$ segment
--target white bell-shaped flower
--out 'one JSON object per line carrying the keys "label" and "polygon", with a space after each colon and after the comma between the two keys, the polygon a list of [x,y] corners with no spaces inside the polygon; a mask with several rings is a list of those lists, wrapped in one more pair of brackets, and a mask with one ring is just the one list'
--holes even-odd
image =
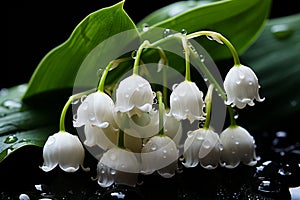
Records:
{"label": "white bell-shaped flower", "polygon": [[140,169],[139,167],[139,163],[134,153],[127,150],[116,147],[111,149],[105,152],[99,161],[97,167],[97,175],[96,179],[98,180],[98,184],[102,187],[108,187],[115,183],[124,185],[135,186],[137,181],[138,174]]}
{"label": "white bell-shaped flower", "polygon": [[220,164],[228,168],[234,168],[238,166],[240,162],[251,166],[256,164],[257,160],[255,150],[255,142],[254,138],[250,135],[248,131],[242,127],[238,126],[231,126],[226,129],[220,134],[220,139],[222,146],[222,148],[220,152]]}
{"label": "white bell-shaped flower", "polygon": [[199,162],[201,166],[207,169],[214,169],[218,166],[220,159],[220,141],[219,136],[217,133],[210,129],[204,129],[200,128],[200,129],[193,131],[189,132],[186,140],[184,144],[184,153],[183,155],[185,160],[183,164],[186,167],[193,167],[197,166]]}
{"label": "white bell-shaped flower", "polygon": [[115,146],[117,143],[118,130],[115,129],[111,126],[110,126],[106,128],[100,128],[96,126],[92,126],[91,124],[86,124],[84,128],[85,138],[84,144],[89,147],[95,146],[96,145],[100,147],[101,149],[106,150]]}
{"label": "white bell-shaped flower", "polygon": [[260,98],[259,93],[259,88],[260,88],[257,77],[251,68],[248,67],[243,65],[238,65],[240,66],[235,66],[231,68],[225,78],[224,83],[224,88],[227,95],[227,100],[225,103],[228,105],[232,104],[232,106],[236,106],[236,107],[241,109],[245,107],[247,104],[251,106],[255,105],[254,104],[253,100],[255,99],[259,102],[265,101],[264,100],[264,98]]}
{"label": "white bell-shaped flower", "polygon": [[166,136],[155,136],[151,138],[147,141],[147,142],[142,149],[141,154],[142,170],[140,171],[144,174],[151,174],[156,171],[163,177],[168,178],[174,176],[176,171],[178,167],[177,162],[178,156],[178,150],[175,143],[170,137]]}
{"label": "white bell-shaped flower", "polygon": [[79,127],[88,124],[99,127],[100,128],[107,128],[110,124],[113,125],[114,123],[113,110],[114,112],[114,103],[110,96],[103,92],[98,91],[87,95],[87,97],[86,97],[78,108],[77,112],[76,117],[73,122],[74,127]]}
{"label": "white bell-shaped flower", "polygon": [[173,91],[170,96],[170,114],[176,118],[177,120],[181,120],[188,119],[191,123],[195,120],[202,120],[204,119],[203,114],[204,116],[203,109],[204,105],[203,96],[203,92],[198,89],[197,85],[193,82],[187,81],[183,81],[175,87],[173,85]]}
{"label": "white bell-shaped flower", "polygon": [[83,167],[83,163],[85,155],[84,149],[78,137],[67,132],[58,132],[53,135],[48,137],[43,149],[43,157],[44,161],[43,166],[39,167],[46,172],[53,170],[57,165],[63,170],[67,172],[74,172],[78,170],[80,165],[84,170],[89,170],[88,168],[86,169]]}
{"label": "white bell-shaped flower", "polygon": [[150,83],[145,79],[142,77],[138,75],[131,75],[120,82],[119,86],[116,90],[116,104],[115,111],[119,111],[123,113],[126,112],[131,116],[135,114],[140,115],[142,111],[143,112],[148,112],[152,109],[153,99],[155,98],[155,94],[152,90]]}

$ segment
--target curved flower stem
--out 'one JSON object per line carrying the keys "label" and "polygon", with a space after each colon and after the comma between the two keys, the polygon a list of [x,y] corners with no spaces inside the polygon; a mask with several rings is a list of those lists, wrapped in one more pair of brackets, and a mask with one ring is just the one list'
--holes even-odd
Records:
{"label": "curved flower stem", "polygon": [[189,48],[187,43],[188,43],[187,39],[186,37],[182,37],[182,43],[185,55],[186,73],[185,71],[185,81],[191,81],[190,68],[190,48]]}
{"label": "curved flower stem", "polygon": [[232,107],[231,106],[227,106],[230,118],[230,127],[234,127],[237,126],[236,121],[234,117],[234,112]]}
{"label": "curved flower stem", "polygon": [[85,95],[89,94],[93,92],[95,92],[95,87],[94,89],[88,90],[81,93],[75,94],[69,97],[68,101],[66,103],[63,108],[62,113],[61,111],[60,122],[59,129],[61,132],[65,132],[65,116],[69,107],[73,101],[78,99]]}
{"label": "curved flower stem", "polygon": [[112,69],[116,68],[120,63],[125,62],[131,59],[132,58],[119,58],[121,59],[117,59],[110,62],[109,63],[106,67],[101,77],[100,81],[98,85],[98,91],[100,92],[104,92],[105,84],[105,82],[108,72]]}
{"label": "curved flower stem", "polygon": [[211,109],[212,101],[212,97],[214,86],[213,84],[210,84],[205,98],[206,108],[206,116],[205,123],[203,127],[203,128],[207,130],[208,129],[209,129],[210,122],[211,118]]}
{"label": "curved flower stem", "polygon": [[221,44],[225,44],[229,49],[233,57],[234,61],[234,65],[237,66],[241,65],[240,62],[238,54],[236,50],[229,40],[219,33],[211,31],[200,31],[192,33],[186,36],[188,37],[186,38],[190,39],[201,36],[205,36],[210,37],[214,40]]}
{"label": "curved flower stem", "polygon": [[164,129],[163,122],[164,124],[163,115],[164,117],[163,112],[163,107],[162,94],[159,90],[156,94],[157,94],[159,109],[159,131],[158,135],[160,136],[164,136],[165,135],[164,133]]}
{"label": "curved flower stem", "polygon": [[218,82],[216,80],[214,77],[208,69],[206,65],[202,62],[198,54],[193,51],[191,51],[191,54],[196,60],[199,64],[199,66],[202,72],[203,72],[210,82],[210,83],[214,84],[214,86],[216,90],[220,95],[220,96],[225,102],[227,99],[227,97],[225,92]]}
{"label": "curved flower stem", "polygon": [[147,40],[145,40],[139,47],[137,51],[135,60],[133,70],[133,75],[138,75],[138,69],[140,61],[140,59],[143,49],[148,47],[150,46],[150,42]]}
{"label": "curved flower stem", "polygon": [[162,61],[163,66],[161,70],[162,70],[163,82],[163,89],[162,94],[163,102],[165,105],[165,106],[169,105],[167,104],[168,102],[168,98],[167,89],[166,85],[167,87],[167,76],[165,68],[167,64],[168,66],[168,61],[167,57],[164,52],[160,47],[157,47],[159,53]]}

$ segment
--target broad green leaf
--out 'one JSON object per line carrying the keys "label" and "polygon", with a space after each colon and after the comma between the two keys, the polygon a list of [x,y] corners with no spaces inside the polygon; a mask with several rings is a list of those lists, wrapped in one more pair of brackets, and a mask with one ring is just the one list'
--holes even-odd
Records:
{"label": "broad green leaf", "polygon": [[[259,79],[261,87],[260,92],[261,96],[265,97],[265,101],[261,103],[256,103],[254,108],[249,109],[250,113],[248,120],[246,112],[244,117],[247,118],[247,122],[251,124],[254,127],[267,127],[271,125],[273,127],[280,126],[287,121],[299,120],[300,104],[300,95],[299,91],[300,81],[300,53],[300,14],[288,16],[269,20],[261,35],[257,40],[241,57],[243,62],[253,68]],[[264,120],[257,121],[255,116],[264,116]],[[292,119],[297,115],[298,119]]]}
{"label": "broad green leaf", "polygon": [[200,0],[196,1],[179,1],[166,6],[159,9],[151,13],[143,19],[137,24],[137,27],[147,29],[147,27],[168,19],[175,16],[187,11],[196,7],[200,7],[213,2],[219,1],[221,0]]}
{"label": "broad green leaf", "polygon": [[48,136],[54,132],[56,127],[54,125],[58,119],[58,115],[52,110],[47,105],[47,108],[37,108],[33,109],[25,105],[21,98],[26,90],[28,84],[23,84],[7,89],[1,89],[0,92],[0,162],[2,162],[7,156],[11,154],[15,151],[24,146],[31,145],[42,147]]}
{"label": "broad green leaf", "polygon": [[[163,37],[163,33],[157,31],[156,27],[165,28],[180,32],[184,29],[189,33],[202,30],[212,30],[220,33],[229,39],[240,54],[256,39],[265,23],[269,13],[271,2],[270,0],[253,0],[249,1],[245,0],[224,0],[193,8],[160,22],[153,24],[151,24],[152,21],[156,22],[151,14],[143,19],[139,24],[141,27],[143,23],[151,25],[147,30],[141,34],[143,39],[149,39],[150,41],[154,41]],[[231,56],[227,48],[208,40],[204,38],[197,39],[202,46],[210,53],[211,57],[217,60],[225,59]],[[181,4],[190,4],[187,0],[186,2],[181,2]],[[164,12],[169,9],[162,9],[161,12]],[[155,15],[159,15],[160,13],[156,11]]]}
{"label": "broad green leaf", "polygon": [[[66,88],[72,88],[77,75],[78,70],[85,67],[92,67],[94,70],[84,69],[80,70],[86,74],[85,79],[87,82],[91,79],[95,80],[96,69],[102,64],[96,63],[99,59],[107,65],[110,60],[115,58],[113,56],[109,56],[109,52],[115,55],[120,55],[120,52],[137,37],[138,33],[134,24],[132,21],[124,11],[123,8],[124,1],[122,1],[110,7],[101,9],[95,12],[90,14],[78,24],[67,41],[50,51],[41,61],[30,80],[27,91],[24,96],[24,100],[44,92]],[[113,41],[116,43],[118,42],[118,46],[111,45],[107,42],[103,45],[100,52],[96,51],[93,51],[98,45],[107,39],[117,34],[128,30],[132,30],[122,36],[122,41]],[[90,56],[88,64],[85,61],[87,56]],[[106,55],[101,55],[101,52],[106,52]],[[90,77],[91,71],[93,78]],[[78,82],[82,83],[83,79]]]}

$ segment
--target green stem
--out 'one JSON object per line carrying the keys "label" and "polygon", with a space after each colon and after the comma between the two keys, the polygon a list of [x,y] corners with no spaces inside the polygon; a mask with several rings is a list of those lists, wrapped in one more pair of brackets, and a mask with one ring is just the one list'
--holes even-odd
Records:
{"label": "green stem", "polygon": [[185,79],[187,81],[191,81],[190,68],[190,50],[188,46],[186,37],[182,37],[182,43],[185,55],[185,62],[186,66]]}
{"label": "green stem", "polygon": [[206,116],[205,123],[203,127],[205,129],[209,129],[210,122],[211,118],[211,113],[212,101],[212,97],[214,86],[215,85],[211,84],[210,85],[207,92],[205,99],[206,107]]}
{"label": "green stem", "polygon": [[229,40],[219,33],[211,31],[198,31],[200,32],[195,32],[188,35],[187,36],[188,39],[190,39],[201,36],[205,36],[212,37],[212,39],[216,40],[217,42],[222,44],[223,43],[228,47],[233,57],[234,61],[234,65],[237,66],[241,65],[240,62],[238,54],[236,50]]}
{"label": "green stem", "polygon": [[140,61],[140,59],[143,49],[150,46],[150,44],[148,40],[145,40],[140,46],[137,51],[134,64],[133,71],[133,75],[138,75],[138,69]]}
{"label": "green stem", "polygon": [[211,83],[213,84],[216,90],[220,95],[220,96],[225,102],[227,99],[227,97],[225,92],[218,82],[216,80],[209,70],[208,69],[206,65],[201,61],[201,59],[198,54],[193,51],[190,52],[192,52],[192,56],[197,59],[196,60],[199,64],[199,66],[201,70],[205,75],[210,82]]}
{"label": "green stem", "polygon": [[158,103],[159,107],[159,131],[158,135],[160,136],[164,136],[165,135],[164,132],[164,124],[163,120],[164,122],[163,117],[164,117],[163,112],[163,107],[162,94],[159,90],[156,94],[157,94]]}
{"label": "green stem", "polygon": [[59,129],[61,132],[65,132],[65,116],[69,107],[73,101],[78,99],[85,95],[92,93],[90,92],[95,92],[95,89],[92,89],[81,93],[75,94],[69,97],[68,101],[66,103],[63,108],[62,113],[61,111],[60,122]]}
{"label": "green stem", "polygon": [[124,138],[124,133],[122,129],[120,129],[118,137],[118,147],[124,149],[125,149]]}
{"label": "green stem", "polygon": [[234,117],[234,112],[232,107],[231,106],[227,106],[230,118],[230,127],[232,127],[237,126],[236,121]]}
{"label": "green stem", "polygon": [[167,87],[166,88],[167,84],[167,78],[166,69],[165,65],[168,65],[168,61],[167,57],[164,52],[160,47],[157,47],[159,53],[161,58],[164,62],[163,61],[164,67],[162,68],[163,84],[162,94],[163,96],[163,101],[166,107],[167,107],[168,100]]}
{"label": "green stem", "polygon": [[112,69],[118,66],[120,63],[125,62],[131,59],[132,58],[119,58],[121,59],[114,60],[110,62],[109,63],[106,67],[101,77],[100,81],[98,85],[98,91],[100,92],[104,92],[105,84],[105,82],[108,72]]}

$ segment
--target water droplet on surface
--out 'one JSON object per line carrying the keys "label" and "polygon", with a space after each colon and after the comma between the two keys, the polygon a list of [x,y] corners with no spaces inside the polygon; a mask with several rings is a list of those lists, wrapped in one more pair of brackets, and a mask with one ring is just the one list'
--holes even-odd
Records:
{"label": "water droplet on surface", "polygon": [[86,99],[87,95],[83,95],[80,99],[81,103],[82,102]]}
{"label": "water droplet on surface", "polygon": [[135,51],[132,51],[131,56],[133,59],[136,59],[137,50],[133,50]]}
{"label": "water droplet on surface", "polygon": [[205,59],[204,55],[200,54],[199,57],[201,62],[204,62],[205,60]]}
{"label": "water droplet on surface", "polygon": [[172,86],[172,90],[175,90],[178,85],[179,84],[175,84]]}
{"label": "water droplet on surface", "polygon": [[254,84],[253,83],[252,81],[248,81],[250,82],[248,83],[250,86]]}
{"label": "water droplet on surface", "polygon": [[145,32],[149,30],[149,25],[146,23],[144,23],[143,26],[142,31]]}
{"label": "water droplet on surface", "polygon": [[18,139],[15,135],[10,135],[12,136],[8,136],[5,140],[5,141],[3,142],[8,144],[16,142]]}
{"label": "water droplet on surface", "polygon": [[87,102],[83,102],[82,105],[83,110],[87,110],[88,108],[88,103]]}
{"label": "water droplet on surface", "polygon": [[93,113],[89,113],[89,116],[88,114],[89,118],[88,116],[89,120],[93,122],[94,120],[95,122],[96,118],[94,114]]}
{"label": "water droplet on surface", "polygon": [[276,38],[279,39],[285,39],[289,38],[293,33],[295,31],[291,29],[288,25],[284,24],[276,24],[278,25],[274,25],[271,27],[271,31]]}
{"label": "water droplet on surface", "polygon": [[20,194],[19,196],[19,200],[30,200],[29,196],[26,194]]}
{"label": "water droplet on surface", "polygon": [[22,106],[20,102],[18,102],[11,100],[7,100],[3,102],[2,105],[7,108],[10,109],[14,109],[21,108],[21,106]]}
{"label": "water droplet on surface", "polygon": [[187,30],[186,29],[182,29],[181,32],[181,34],[186,35],[187,34]]}
{"label": "water droplet on surface", "polygon": [[241,144],[237,141],[234,143],[237,145]]}
{"label": "water droplet on surface", "polygon": [[110,157],[111,160],[116,160],[116,155],[115,154],[111,154]]}
{"label": "water droplet on surface", "polygon": [[235,82],[237,83],[236,84],[238,85],[242,82],[239,80]]}
{"label": "water droplet on surface", "polygon": [[165,29],[163,32],[163,36],[164,38],[170,36],[171,34],[171,30],[169,29]]}
{"label": "water droplet on surface", "polygon": [[151,146],[151,150],[154,151],[157,149],[156,145],[154,144]]}
{"label": "water droplet on surface", "polygon": [[74,100],[73,100],[71,104],[76,105],[74,104],[78,104],[80,100],[78,99]]}
{"label": "water droplet on surface", "polygon": [[73,115],[73,119],[75,122],[78,118],[78,115],[76,114]]}
{"label": "water droplet on surface", "polygon": [[112,169],[111,168],[110,173],[112,175],[114,175],[118,172],[116,170]]}
{"label": "water droplet on surface", "polygon": [[207,140],[205,140],[202,144],[205,149],[209,149],[211,146],[210,142]]}
{"label": "water droplet on surface", "polygon": [[97,73],[97,76],[100,77],[101,77],[104,71],[104,69],[103,68],[99,68],[96,73]]}

